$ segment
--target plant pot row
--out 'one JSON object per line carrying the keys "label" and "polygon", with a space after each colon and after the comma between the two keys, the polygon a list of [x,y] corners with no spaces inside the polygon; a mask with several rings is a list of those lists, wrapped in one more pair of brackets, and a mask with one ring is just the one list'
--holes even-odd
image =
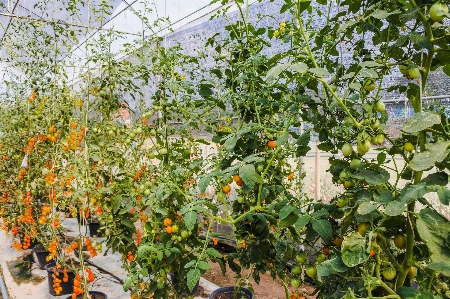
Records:
{"label": "plant pot row", "polygon": [[[72,293],[75,275],[72,271],[67,271],[68,278],[68,282],[61,281],[60,285],[62,289],[58,295],[59,296],[71,294]],[[54,283],[54,279],[52,275],[54,271],[56,265],[55,261],[46,265],[45,264],[45,269],[48,275],[48,281],[49,293],[54,296],[57,296],[57,295],[53,287]],[[95,291],[89,291],[89,293],[93,299],[107,299],[107,295],[101,292]],[[62,277],[63,271],[64,270],[58,269],[57,270]],[[83,298],[82,294],[75,298]],[[68,299],[72,299],[72,295],[66,298]]]}
{"label": "plant pot row", "polygon": [[[235,299],[234,295],[237,294],[242,296],[246,299],[254,299],[254,296],[252,292],[246,288],[241,287],[240,289],[236,289],[236,288],[232,286],[222,287],[212,292],[209,299]],[[34,249],[33,252],[35,253],[39,267],[46,270],[48,274],[48,279],[49,293],[55,297],[56,293],[53,288],[54,280],[52,276],[56,263],[52,260],[48,263],[46,259],[49,253],[48,251],[44,250]],[[72,293],[73,281],[75,277],[74,273],[69,271],[68,276],[69,280],[66,282],[62,282],[60,283],[62,290],[59,295],[67,295]],[[93,299],[106,299],[107,297],[104,293],[93,291],[88,292],[93,296]],[[179,283],[179,281],[174,274],[169,274],[171,282],[176,290]],[[199,289],[199,281],[190,294],[188,294],[192,296],[198,293]],[[62,269],[57,271],[61,274],[63,273]],[[76,298],[82,298],[81,295]],[[69,297],[66,299],[70,299],[73,297]],[[242,297],[237,297],[240,299]]]}

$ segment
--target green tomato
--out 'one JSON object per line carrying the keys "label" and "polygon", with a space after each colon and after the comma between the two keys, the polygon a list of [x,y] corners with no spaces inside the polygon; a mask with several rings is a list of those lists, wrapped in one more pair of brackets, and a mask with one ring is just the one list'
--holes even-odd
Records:
{"label": "green tomato", "polygon": [[145,189],[144,192],[145,195],[148,196],[152,193],[151,192],[149,189]]}
{"label": "green tomato", "polygon": [[151,186],[151,182],[150,181],[146,181],[145,184],[146,187],[150,187]]}
{"label": "green tomato", "polygon": [[310,266],[308,266],[305,271],[308,277],[312,278],[316,277],[317,271],[316,267],[312,265]]}
{"label": "green tomato", "polygon": [[152,136],[156,136],[156,130],[152,128],[150,131],[150,135]]}
{"label": "green tomato", "polygon": [[136,134],[142,134],[143,131],[141,127],[138,127],[136,130]]}
{"label": "green tomato", "polygon": [[408,142],[407,141],[404,145],[404,150],[408,152],[412,152],[414,149],[414,147],[412,143]]}
{"label": "green tomato", "polygon": [[370,125],[372,129],[377,129],[379,127],[380,123],[378,119],[376,119],[372,121]]}
{"label": "green tomato", "polygon": [[396,274],[396,270],[394,268],[390,267],[391,268],[384,269],[382,273],[383,277],[387,280],[391,280],[395,278]]}
{"label": "green tomato", "polygon": [[316,262],[319,264],[325,261],[326,259],[326,255],[323,253],[319,253],[316,257]]}
{"label": "green tomato", "polygon": [[364,236],[368,228],[371,226],[370,223],[366,222],[362,222],[358,224],[357,231],[361,236]]}
{"label": "green tomato", "polygon": [[374,106],[374,110],[381,113],[382,112],[384,112],[386,110],[384,102],[380,101],[377,101]]}
{"label": "green tomato", "polygon": [[242,196],[238,196],[237,199],[238,203],[241,203],[241,205],[244,201],[244,197]]}
{"label": "green tomato", "polygon": [[300,274],[302,270],[301,266],[297,265],[295,266],[291,269],[291,273],[296,275]]}
{"label": "green tomato", "polygon": [[431,7],[429,11],[430,17],[433,21],[437,22],[441,22],[445,17],[445,15],[443,14],[449,13],[449,9],[447,5],[445,3],[439,2],[435,2]]}
{"label": "green tomato", "polygon": [[177,233],[179,230],[179,228],[177,224],[173,224],[172,227],[172,233]]}
{"label": "green tomato", "polygon": [[371,146],[370,141],[366,140],[362,140],[364,141],[358,142],[357,149],[358,153],[361,155],[363,155],[369,151]]}
{"label": "green tomato", "polygon": [[413,67],[408,70],[408,74],[411,79],[415,79],[420,77],[420,72],[419,68],[415,67]]}
{"label": "green tomato", "polygon": [[153,152],[149,152],[148,155],[149,159],[154,159],[156,156],[154,152],[152,151]]}
{"label": "green tomato", "polygon": [[406,249],[407,243],[407,239],[405,235],[403,234],[399,234],[394,236],[394,244],[397,248],[402,249]]}
{"label": "green tomato", "polygon": [[383,144],[385,140],[385,136],[382,134],[378,134],[376,137],[376,142],[378,145],[382,145]]}
{"label": "green tomato", "polygon": [[342,208],[348,205],[349,200],[347,200],[349,199],[345,197],[341,197],[337,199],[336,204],[337,207]]}
{"label": "green tomato", "polygon": [[347,157],[351,155],[353,151],[353,149],[351,145],[352,144],[346,143],[342,146],[341,150],[344,156]]}
{"label": "green tomato", "polygon": [[331,85],[332,84],[337,82],[337,76],[335,75],[333,75],[330,80]]}
{"label": "green tomato", "polygon": [[185,230],[182,230],[180,234],[180,236],[184,239],[185,239],[189,236],[189,232]]}
{"label": "green tomato", "polygon": [[366,79],[365,81],[364,79],[363,85],[364,89],[368,91],[373,91],[376,87],[376,81],[375,81],[371,79]]}
{"label": "green tomato", "polygon": [[403,76],[407,76],[409,75],[408,66],[406,65],[401,64],[400,66],[399,64],[399,70],[402,74]]}
{"label": "green tomato", "polygon": [[335,92],[337,89],[337,85],[335,84],[331,84],[330,87],[333,92]]}
{"label": "green tomato", "polygon": [[352,159],[350,163],[350,168],[354,170],[358,168],[360,166],[361,162],[361,160],[359,159]]}
{"label": "green tomato", "polygon": [[344,186],[347,190],[348,189],[354,186],[354,185],[353,181],[349,180],[345,180],[347,181],[344,181]]}
{"label": "green tomato", "polygon": [[301,283],[300,279],[296,278],[292,278],[291,281],[291,283],[292,287],[297,288],[301,285]]}
{"label": "green tomato", "polygon": [[260,173],[264,171],[264,166],[261,164],[260,163],[257,167],[258,172],[260,172]]}
{"label": "green tomato", "polygon": [[340,173],[339,178],[342,180],[349,177],[350,175],[350,173],[348,171],[344,170]]}
{"label": "green tomato", "polygon": [[301,264],[305,263],[307,259],[306,253],[302,252],[298,254],[297,253],[296,258],[297,262]]}
{"label": "green tomato", "polygon": [[167,148],[161,148],[160,151],[161,156],[162,155],[166,155],[168,152]]}

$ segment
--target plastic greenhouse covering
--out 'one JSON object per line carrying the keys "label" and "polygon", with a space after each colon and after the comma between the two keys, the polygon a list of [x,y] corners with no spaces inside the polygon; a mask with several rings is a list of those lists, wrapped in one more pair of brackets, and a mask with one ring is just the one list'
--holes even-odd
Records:
{"label": "plastic greenhouse covering", "polygon": [[[12,67],[12,61],[26,63],[28,58],[33,54],[27,52],[27,43],[31,40],[41,41],[44,45],[58,47],[57,56],[52,63],[66,66],[67,80],[75,82],[78,75],[87,67],[94,68],[97,66],[86,64],[86,56],[91,54],[87,45],[94,44],[106,36],[110,38],[108,51],[114,55],[114,59],[119,59],[129,54],[123,51],[123,45],[134,45],[139,48],[139,42],[155,35],[164,37],[176,31],[185,29],[205,21],[218,9],[222,7],[221,1],[198,0],[29,0],[0,0],[0,35],[1,39],[0,58],[0,75],[3,80],[12,80],[11,76],[21,76],[20,68]],[[54,40],[54,31],[65,32],[57,38],[64,40]],[[230,0],[229,11],[237,9]],[[0,91],[6,87],[1,82]],[[114,36],[107,34],[113,32]],[[254,1],[249,0],[249,5]]]}

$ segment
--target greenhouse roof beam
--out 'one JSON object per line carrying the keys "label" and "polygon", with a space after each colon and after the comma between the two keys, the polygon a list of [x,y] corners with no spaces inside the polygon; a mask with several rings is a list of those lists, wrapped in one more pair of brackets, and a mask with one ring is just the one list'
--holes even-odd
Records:
{"label": "greenhouse roof beam", "polygon": [[62,25],[70,27],[75,27],[91,29],[99,31],[102,30],[115,32],[123,34],[139,36],[141,36],[141,34],[140,34],[129,32],[120,31],[112,29],[87,26],[83,25],[69,23],[59,20],[48,20],[41,18],[38,19],[25,16],[22,16],[8,13],[4,13],[0,12],[0,16],[6,16],[6,17],[22,19],[37,22],[52,23],[58,25]]}
{"label": "greenhouse roof beam", "polygon": [[[65,59],[71,54],[78,49],[84,44],[97,33],[102,29],[98,29],[82,42],[75,47],[72,51],[63,58],[61,59],[63,60]],[[132,5],[138,1],[139,0],[135,0],[131,3],[129,5],[128,3],[126,7],[113,16],[104,23],[101,25],[103,26],[125,11]],[[140,36],[142,35],[138,34],[136,35]]]}
{"label": "greenhouse roof beam", "polygon": [[[12,19],[10,19],[7,25],[4,33],[1,40],[0,44],[3,44],[5,38],[8,32],[10,25],[12,21]],[[17,0],[11,12],[13,15],[15,11],[15,10],[18,5],[20,0]]]}

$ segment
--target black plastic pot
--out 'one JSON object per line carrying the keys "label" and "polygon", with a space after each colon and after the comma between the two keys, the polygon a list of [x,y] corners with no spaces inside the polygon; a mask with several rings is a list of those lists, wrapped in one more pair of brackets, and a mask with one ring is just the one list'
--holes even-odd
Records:
{"label": "black plastic pot", "polygon": [[[82,217],[80,213],[77,214],[77,219],[78,223],[81,223],[82,219],[81,220]],[[89,217],[84,220],[88,221],[90,220],[90,215]]]}
{"label": "black plastic pot", "polygon": [[88,224],[90,236],[92,237],[96,236],[99,237],[98,231],[100,227],[100,223],[96,222],[91,222]]}
{"label": "black plastic pot", "polygon": [[247,296],[248,299],[254,299],[254,295],[249,289],[242,287],[241,286],[239,290],[233,286],[228,286],[226,287],[222,287],[216,290],[211,293],[209,299],[215,299],[218,295],[223,294],[229,295],[229,298],[220,298],[223,299],[227,299],[242,298],[238,296],[237,297],[233,295],[235,294],[240,295]]}
{"label": "black plastic pot", "polygon": [[49,263],[55,262],[54,261],[53,259],[47,262],[46,258],[51,253],[44,249],[33,249],[33,251],[36,257],[36,261],[40,268],[40,269],[44,270],[46,265]]}
{"label": "black plastic pot", "polygon": [[[73,284],[75,276],[75,274],[71,271],[67,271],[68,277],[68,281],[64,283],[63,278],[64,274],[62,269],[56,269],[59,274],[57,278],[61,280],[60,285],[62,289],[59,295],[58,296],[71,294],[73,290]],[[50,263],[45,266],[45,270],[47,270],[48,275],[48,279],[49,293],[54,296],[56,296],[56,293],[53,287],[54,281],[52,274],[54,274],[54,270],[53,269],[56,265],[55,261],[54,263]]]}
{"label": "black plastic pot", "polygon": [[[91,294],[92,299],[106,299],[108,298],[107,295],[101,292],[95,291],[89,291],[90,296]],[[78,299],[79,299],[83,298],[83,294],[81,294],[76,297]],[[70,296],[65,299],[72,299],[72,296]]]}
{"label": "black plastic pot", "polygon": [[[170,280],[171,282],[178,294],[182,294],[182,287],[181,287],[179,279],[177,278],[175,274],[171,273],[169,273]],[[199,291],[199,283],[198,281],[194,288],[188,295],[192,296],[197,294]],[[187,286],[187,282],[185,285]]]}

